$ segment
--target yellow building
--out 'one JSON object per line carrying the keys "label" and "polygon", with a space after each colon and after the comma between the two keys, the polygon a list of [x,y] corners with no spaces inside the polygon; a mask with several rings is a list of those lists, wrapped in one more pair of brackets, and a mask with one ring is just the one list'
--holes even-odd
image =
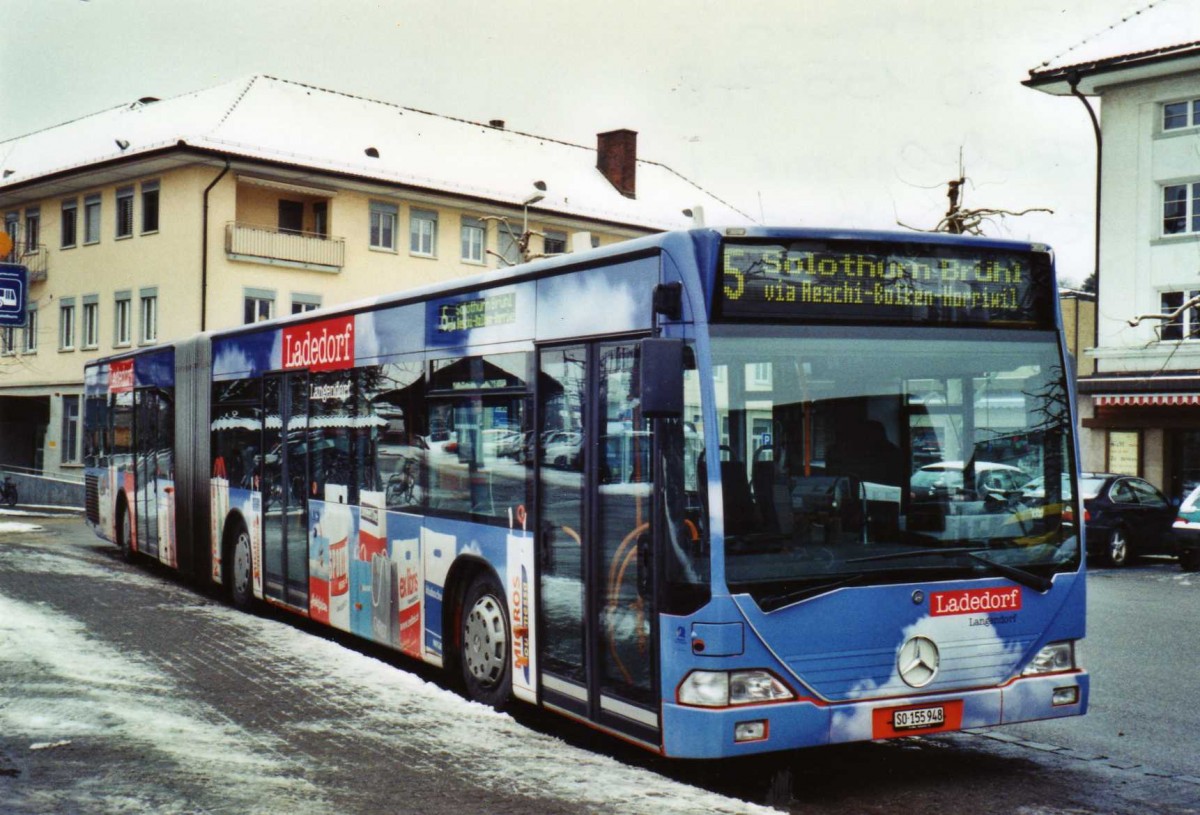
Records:
{"label": "yellow building", "polygon": [[1095,360],[1086,355],[1086,351],[1094,346],[1096,325],[1096,312],[1095,295],[1089,292],[1063,288],[1059,293],[1065,339],[1068,351],[1074,361],[1076,378],[1089,376],[1095,372]]}
{"label": "yellow building", "polygon": [[598,134],[596,146],[582,146],[505,129],[504,121],[470,122],[265,76],[257,76],[166,100],[146,98],[0,144],[0,212],[15,246],[7,259],[30,268],[28,325],[0,330],[0,467],[67,476],[78,473],[83,362],[124,349],[476,274],[536,256],[619,241],[661,230],[690,226],[701,217],[724,224],[748,223],[751,219],[660,163],[638,159],[636,133],[627,129]]}

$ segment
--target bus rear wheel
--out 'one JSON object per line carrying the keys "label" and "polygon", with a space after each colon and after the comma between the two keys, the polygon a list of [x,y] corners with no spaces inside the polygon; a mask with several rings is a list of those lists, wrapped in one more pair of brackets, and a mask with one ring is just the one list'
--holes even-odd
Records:
{"label": "bus rear wheel", "polygon": [[238,522],[234,531],[233,539],[228,552],[229,564],[227,568],[228,588],[231,601],[236,608],[249,609],[254,601],[252,573],[251,539],[244,523]]}
{"label": "bus rear wheel", "polygon": [[510,627],[502,588],[493,576],[485,573],[478,576],[471,582],[463,598],[459,642],[459,661],[466,692],[469,698],[498,709],[504,707],[510,697],[512,681],[509,656]]}
{"label": "bus rear wheel", "polygon": [[134,558],[134,554],[132,546],[132,535],[131,522],[127,505],[122,497],[118,505],[116,517],[117,521],[116,540],[122,560],[132,562]]}

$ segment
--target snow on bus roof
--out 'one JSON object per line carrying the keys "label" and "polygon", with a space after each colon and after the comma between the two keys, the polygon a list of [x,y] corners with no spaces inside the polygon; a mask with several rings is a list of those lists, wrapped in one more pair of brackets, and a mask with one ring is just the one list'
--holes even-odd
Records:
{"label": "snow on bus roof", "polygon": [[636,199],[623,196],[596,167],[597,149],[392,104],[265,75],[256,75],[164,100],[146,98],[0,143],[0,190],[100,164],[189,147],[231,157],[277,163],[294,167],[520,207],[538,179],[548,187],[536,210],[654,229],[672,229],[692,224],[682,210],[702,205],[709,223],[748,224],[754,219],[665,165],[637,159]]}

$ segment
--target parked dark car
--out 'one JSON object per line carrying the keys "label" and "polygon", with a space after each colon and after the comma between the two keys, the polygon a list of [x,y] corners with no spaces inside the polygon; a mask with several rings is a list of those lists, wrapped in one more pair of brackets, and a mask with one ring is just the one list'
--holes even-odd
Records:
{"label": "parked dark car", "polygon": [[1085,473],[1080,475],[1080,488],[1084,506],[1087,548],[1089,556],[1096,556],[1107,565],[1120,568],[1142,554],[1176,554],[1176,541],[1171,529],[1176,517],[1177,504],[1171,502],[1155,487],[1143,479],[1129,475],[1098,473]]}

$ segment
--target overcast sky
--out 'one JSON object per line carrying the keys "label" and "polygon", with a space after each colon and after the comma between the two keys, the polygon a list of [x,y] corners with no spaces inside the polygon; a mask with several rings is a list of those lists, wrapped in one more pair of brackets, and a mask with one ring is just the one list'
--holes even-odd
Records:
{"label": "overcast sky", "polygon": [[1078,283],[1092,270],[1095,141],[1086,112],[1077,100],[1048,96],[1020,85],[1030,69],[1104,29],[1150,0],[757,0],[231,0],[0,0],[0,141],[146,96],[169,97],[258,72],[474,121],[504,119],[512,129],[592,146],[597,132],[625,126],[639,132],[639,156],[666,164],[747,213],[773,224],[894,229],[898,221],[924,229],[934,226],[946,209],[945,181],[958,176],[960,156],[969,180],[965,205],[1016,210],[1043,206],[1055,211],[998,221],[987,234],[1048,242],[1057,250],[1061,277]]}

